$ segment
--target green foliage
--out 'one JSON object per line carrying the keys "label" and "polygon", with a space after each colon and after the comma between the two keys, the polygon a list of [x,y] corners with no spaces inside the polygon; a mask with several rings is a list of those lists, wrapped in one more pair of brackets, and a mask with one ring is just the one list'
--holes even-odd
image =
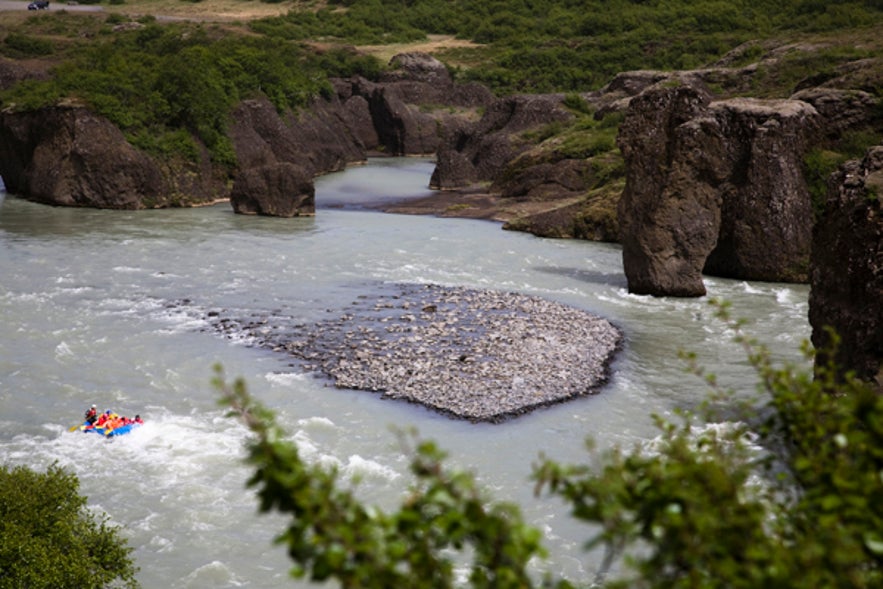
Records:
{"label": "green foliage", "polygon": [[616,137],[618,130],[618,126],[603,125],[590,116],[584,116],[570,132],[563,135],[559,144],[556,148],[556,152],[562,156],[571,159],[585,159],[616,150]]}
{"label": "green foliage", "polygon": [[0,466],[0,589],[79,587],[89,589],[124,586],[130,588],[139,586],[134,579],[136,569],[131,558],[131,550],[116,528],[108,524],[106,519],[99,519],[86,508],[86,498],[79,495],[79,483],[76,476],[54,465],[42,474],[23,467]]}
{"label": "green foliage", "polygon": [[760,98],[771,92],[790,93],[796,91],[798,83],[804,83],[808,80],[815,84],[820,84],[836,76],[839,64],[872,57],[871,53],[858,47],[839,47],[821,48],[810,51],[793,51],[787,54],[780,60],[760,66],[755,77],[755,84],[758,90],[755,94]]}
{"label": "green foliage", "polygon": [[486,49],[472,50],[481,63],[462,72],[465,79],[483,82],[501,93],[563,91],[583,91],[601,86],[618,72],[633,69],[679,69],[703,66],[745,41],[793,32],[841,31],[880,23],[883,16],[879,3],[859,1],[821,2],[794,0],[782,2],[739,0],[675,0],[667,2],[622,0],[540,0],[529,2],[506,0],[348,0],[320,10],[292,10],[288,15],[260,20],[251,25],[254,31],[286,39],[317,39],[357,44],[399,43],[423,39],[427,35],[451,35],[486,45]]}
{"label": "green foliage", "polygon": [[411,25],[405,16],[407,11],[401,3],[392,3],[379,0],[361,0],[350,5],[346,11],[334,11],[326,8],[316,11],[291,11],[287,15],[262,19],[249,24],[255,32],[289,40],[330,39],[359,44],[399,43],[425,39],[425,33]]}
{"label": "green foliage", "polygon": [[119,13],[111,13],[105,18],[105,22],[109,25],[115,25],[127,22],[129,22],[129,17],[123,14]]}
{"label": "green foliage", "polygon": [[525,140],[533,143],[542,144],[541,149],[549,152],[549,159],[555,160],[566,159],[586,159],[615,151],[619,123],[623,120],[621,115],[611,115],[599,121],[595,119],[586,102],[577,95],[569,95],[564,102],[565,106],[577,111],[578,115],[571,123],[555,121],[537,129],[526,131],[522,135]]}
{"label": "green foliage", "polygon": [[818,219],[824,210],[828,189],[828,179],[838,166],[847,161],[847,157],[840,153],[820,148],[812,148],[803,159],[803,174],[807,184],[812,204],[814,217]]}
{"label": "green foliage", "polygon": [[578,94],[572,92],[565,95],[563,102],[564,106],[580,114],[592,114],[591,108],[587,101]]}
{"label": "green foliage", "polygon": [[828,181],[832,173],[836,171],[839,166],[847,161],[862,158],[868,148],[880,142],[880,134],[870,129],[849,131],[831,145],[814,147],[803,158],[803,173],[808,186],[815,218],[819,217],[823,213],[828,191]]}
{"label": "green foliage", "polygon": [[456,586],[451,551],[467,552],[472,558],[468,579],[472,587],[517,588],[533,586],[526,567],[532,558],[543,555],[539,531],[524,524],[516,505],[491,503],[479,490],[470,473],[446,471],[442,466],[444,455],[432,443],[417,441],[409,452],[412,456],[411,469],[417,481],[398,511],[390,514],[364,506],[338,482],[337,471],[305,463],[294,444],[286,439],[271,413],[250,398],[241,379],[227,386],[218,367],[214,385],[223,392],[222,404],[231,408],[256,436],[249,446],[249,462],[257,469],[248,484],[257,488],[261,512],[275,511],[290,516],[288,527],[277,541],[286,545],[295,566],[292,574],[315,581],[337,579],[343,587],[410,588],[436,589]]}
{"label": "green foliage", "polygon": [[[792,365],[774,367],[768,349],[745,335],[742,322],[730,319],[728,305],[712,301],[759,376],[757,396],[736,395],[696,365],[695,354],[683,354],[689,368],[711,386],[711,399],[696,413],[680,412],[676,421],[656,416],[660,436],[630,450],[615,448],[596,454],[590,464],[563,465],[544,457],[533,471],[537,493],[560,497],[572,506],[573,517],[590,525],[593,535],[586,548],[604,548],[604,558],[595,580],[579,580],[612,588],[734,588],[781,587],[815,589],[819,587],[870,588],[883,586],[883,399],[868,386],[820,361],[814,371]],[[225,393],[222,403],[232,408],[257,437],[250,445],[250,461],[257,469],[249,484],[258,488],[262,511],[274,510],[291,515],[290,525],[279,541],[287,544],[298,574],[317,580],[337,578],[344,587],[450,587],[453,581],[447,549],[470,545],[475,554],[469,584],[476,587],[533,587],[524,567],[531,556],[541,553],[537,531],[523,524],[515,507],[489,504],[476,490],[472,476],[445,471],[437,447],[421,441],[412,452],[412,470],[418,481],[398,512],[387,514],[365,508],[336,481],[336,472],[305,464],[274,422],[273,416],[249,397],[241,381],[228,388],[219,370],[215,385]],[[544,579],[544,586],[570,587],[570,582]],[[607,578],[621,558],[627,567]]]}
{"label": "green foliage", "polygon": [[50,41],[14,32],[10,32],[3,41],[2,50],[2,54],[12,57],[17,58],[49,55],[53,53],[54,47]]}
{"label": "green foliage", "polygon": [[[74,97],[84,102],[120,127],[128,136],[140,138],[140,146],[154,146],[163,154],[174,146],[185,147],[180,140],[180,130],[190,133],[205,145],[217,163],[235,165],[235,155],[226,133],[231,109],[242,98],[265,95],[280,112],[305,106],[312,97],[331,92],[324,69],[326,65],[341,73],[353,71],[371,72],[370,59],[351,57],[336,51],[323,60],[309,56],[300,46],[264,38],[240,37],[211,38],[205,29],[192,25],[172,26],[149,23],[140,30],[116,34],[112,40],[93,43],[81,48],[74,57],[55,68],[52,80],[24,82],[0,94],[4,105],[13,105],[22,111],[52,104],[62,97]],[[174,139],[170,141],[148,141],[147,133]],[[195,150],[188,147],[177,152],[195,155]]]}

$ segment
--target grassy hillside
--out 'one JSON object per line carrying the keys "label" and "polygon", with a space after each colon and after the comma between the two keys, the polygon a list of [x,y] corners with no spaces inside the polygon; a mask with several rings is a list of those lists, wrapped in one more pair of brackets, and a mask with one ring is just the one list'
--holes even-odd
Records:
{"label": "grassy hillside", "polygon": [[634,69],[685,69],[703,66],[745,41],[798,34],[839,32],[868,27],[881,22],[883,2],[798,0],[784,1],[756,0],[453,0],[335,0],[323,6],[312,5],[308,11],[294,10],[283,16],[261,19],[250,24],[253,31],[284,39],[321,39],[360,44],[372,44],[417,41],[428,35],[448,35],[480,45],[446,53],[451,61],[464,63],[464,77],[487,83],[501,92],[583,91],[599,87],[618,71]]}

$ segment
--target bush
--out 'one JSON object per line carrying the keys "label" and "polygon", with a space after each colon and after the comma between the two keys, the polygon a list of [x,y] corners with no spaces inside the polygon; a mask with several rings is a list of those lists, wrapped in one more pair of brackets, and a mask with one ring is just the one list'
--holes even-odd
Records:
{"label": "bush", "polygon": [[3,53],[13,57],[28,57],[48,55],[52,54],[54,50],[53,45],[50,41],[13,32],[5,38],[3,45]]}
{"label": "bush", "polygon": [[44,473],[35,472],[25,467],[0,466],[0,589],[77,587],[87,589],[122,586],[130,588],[139,587],[133,576],[137,571],[131,558],[131,550],[115,528],[109,525],[106,518],[98,519],[86,508],[86,499],[78,494],[79,484],[77,477],[53,465]]}

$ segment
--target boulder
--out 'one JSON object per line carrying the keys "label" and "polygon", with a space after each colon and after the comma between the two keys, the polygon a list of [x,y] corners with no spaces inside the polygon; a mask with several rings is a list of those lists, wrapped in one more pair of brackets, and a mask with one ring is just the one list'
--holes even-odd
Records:
{"label": "boulder", "polygon": [[236,155],[239,167],[246,169],[284,162],[300,161],[304,156],[304,149],[287,127],[273,105],[265,98],[243,100],[234,109],[229,133]]}
{"label": "boulder", "polygon": [[379,84],[385,87],[395,87],[401,99],[408,104],[427,106],[447,106],[469,108],[486,106],[494,101],[495,97],[487,87],[476,83],[459,84],[454,81],[445,65],[429,54],[417,52],[397,54],[388,62],[391,69],[380,76]]}
{"label": "boulder", "polygon": [[401,82],[417,84],[428,84],[430,88],[438,88],[440,92],[453,85],[453,80],[444,64],[429,54],[421,52],[407,52],[391,57],[389,64],[391,69],[381,75],[379,81],[382,83]]}
{"label": "boulder", "polygon": [[[718,124],[717,128],[707,126],[703,135],[726,144],[726,159],[720,162],[728,174],[718,189],[722,198],[721,227],[716,247],[708,256],[703,271],[708,274],[736,279],[807,283],[813,219],[812,203],[803,173],[803,158],[819,128],[820,116],[809,103],[793,100],[765,100],[738,98],[713,103],[707,112]],[[707,169],[696,171],[697,184],[711,172]],[[715,167],[719,162],[707,161]]]}
{"label": "boulder", "polygon": [[863,90],[853,89],[848,90],[824,87],[816,87],[799,91],[791,96],[791,100],[799,100],[811,104],[820,115],[824,123],[822,130],[825,136],[831,138],[838,138],[851,129],[860,129],[872,123],[877,116],[879,108],[877,98],[872,94]]}
{"label": "boulder", "polygon": [[357,77],[351,80],[337,79],[331,79],[336,94],[343,107],[342,118],[346,121],[350,133],[356,142],[360,143],[369,152],[378,150],[380,145],[379,137],[372,118],[368,101],[365,97],[354,93],[353,88],[369,82]]}
{"label": "boulder", "polygon": [[367,103],[372,122],[377,133],[379,146],[385,153],[392,155],[427,155],[435,153],[438,147],[440,136],[440,128],[437,118],[421,110],[418,104],[407,102],[405,90],[397,85],[365,84],[361,88]]}
{"label": "boulder", "polygon": [[161,205],[172,200],[172,185],[158,165],[150,158],[130,145],[116,125],[84,108],[59,106],[26,113],[3,112],[0,116],[0,172],[8,191],[44,204],[119,209],[136,209]]}
{"label": "boulder", "polygon": [[705,294],[702,272],[737,279],[799,282],[807,280],[812,220],[811,200],[802,173],[802,159],[818,127],[818,112],[803,101],[738,99],[712,102],[709,94],[700,84],[672,84],[668,82],[655,87],[632,99],[617,141],[626,162],[626,185],[618,208],[624,267],[631,292],[664,296],[700,296]]}
{"label": "boulder", "polygon": [[812,342],[819,353],[816,363],[824,363],[830,358],[825,354],[831,343],[828,328],[832,328],[841,338],[834,360],[841,371],[853,371],[860,378],[871,383],[883,395],[883,145],[870,148],[863,160],[847,162],[832,176],[824,210],[813,231],[811,266],[811,288],[809,302],[809,319],[812,326]]}
{"label": "boulder", "polygon": [[591,162],[585,159],[563,159],[555,161],[540,161],[530,162],[528,166],[519,165],[519,160],[525,158],[518,158],[513,165],[496,179],[492,186],[492,190],[499,193],[504,198],[526,198],[534,200],[543,200],[579,195],[586,190],[586,178],[592,175]]}
{"label": "boulder", "polygon": [[230,198],[231,204],[236,213],[286,217],[313,215],[315,211],[315,192],[311,174],[302,168],[291,163],[284,162],[280,163],[247,168],[238,175],[233,185]]}

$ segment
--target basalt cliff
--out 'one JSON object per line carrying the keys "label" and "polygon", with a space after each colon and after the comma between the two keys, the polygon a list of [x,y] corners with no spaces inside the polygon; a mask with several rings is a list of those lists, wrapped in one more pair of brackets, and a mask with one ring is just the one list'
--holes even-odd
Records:
{"label": "basalt cliff", "polygon": [[864,159],[847,162],[831,177],[824,211],[814,228],[811,262],[811,281],[809,317],[812,328],[812,341],[816,349],[823,351],[819,359],[824,364],[829,358],[825,355],[832,342],[832,330],[840,337],[834,358],[836,366],[844,372],[853,371],[857,377],[871,384],[883,395],[883,146],[875,146],[867,151]]}

